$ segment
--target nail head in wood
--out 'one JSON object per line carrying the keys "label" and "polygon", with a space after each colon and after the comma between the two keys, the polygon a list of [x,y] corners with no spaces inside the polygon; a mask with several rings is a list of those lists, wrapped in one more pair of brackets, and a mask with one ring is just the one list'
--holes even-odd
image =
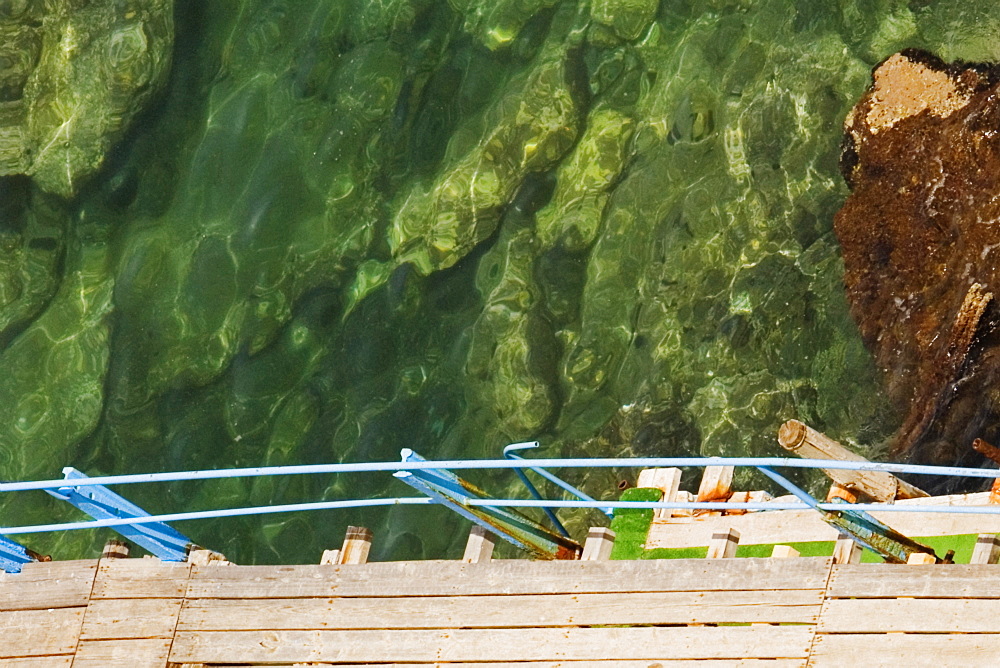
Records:
{"label": "nail head in wood", "polygon": [[104,546],[101,557],[103,559],[111,559],[128,558],[130,553],[130,544],[125,541],[114,539],[110,539]]}
{"label": "nail head in wood", "polygon": [[996,564],[1000,558],[1000,535],[994,534],[980,534],[977,539],[972,555],[970,559],[970,564]]}
{"label": "nail head in wood", "polygon": [[491,561],[495,543],[495,538],[493,534],[480,525],[474,525],[470,531],[462,562],[471,563],[487,562]]}
{"label": "nail head in wood", "polygon": [[731,558],[735,557],[740,537],[740,533],[735,529],[729,529],[728,531],[713,533],[708,549],[707,558]]}
{"label": "nail head in wood", "polygon": [[362,564],[367,563],[373,536],[372,532],[368,529],[364,527],[348,526],[345,536],[345,540],[341,549],[341,564]]}
{"label": "nail head in wood", "polygon": [[862,554],[863,548],[850,537],[842,536],[836,540],[833,555],[833,563],[838,564],[855,564],[860,563]]}
{"label": "nail head in wood", "polygon": [[591,527],[584,545],[581,560],[588,561],[603,561],[609,559],[615,542],[616,533],[607,527]]}

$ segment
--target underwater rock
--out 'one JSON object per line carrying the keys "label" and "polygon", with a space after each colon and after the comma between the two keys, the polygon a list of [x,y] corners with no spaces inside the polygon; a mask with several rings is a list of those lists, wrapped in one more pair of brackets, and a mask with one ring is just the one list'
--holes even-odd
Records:
{"label": "underwater rock", "polygon": [[92,2],[16,0],[6,3],[0,15],[0,175],[29,174],[43,190],[67,197],[75,195],[83,181],[102,166],[110,149],[165,82],[173,47],[173,0],[100,0]]}
{"label": "underwater rock", "polygon": [[846,289],[853,317],[884,376],[889,395],[906,416],[891,443],[892,452],[930,461],[960,461],[975,437],[996,438],[996,412],[1000,402],[1000,333],[995,329],[1000,316],[993,296],[1000,287],[1000,105],[1000,68],[980,64],[946,63],[926,52],[907,49],[888,58],[874,70],[872,85],[847,117],[841,166],[852,193],[835,219],[835,230],[843,248]]}

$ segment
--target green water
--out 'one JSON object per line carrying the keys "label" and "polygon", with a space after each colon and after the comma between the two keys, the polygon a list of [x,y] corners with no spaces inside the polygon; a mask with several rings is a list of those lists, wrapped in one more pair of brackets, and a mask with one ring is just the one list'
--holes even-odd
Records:
{"label": "green water", "polygon": [[[21,0],[0,5],[1,62],[21,81],[0,90],[0,262],[0,479],[48,478],[69,464],[93,474],[322,462],[394,460],[403,446],[429,457],[493,457],[514,440],[539,439],[543,455],[773,455],[778,424],[797,417],[872,456],[900,419],[887,405],[846,308],[832,216],[848,193],[836,167],[843,117],[868,84],[870,67],[901,47],[925,47],[948,59],[1000,59],[1000,11],[993,3],[960,1],[624,0],[211,0],[46,3]],[[440,509],[400,508],[190,523],[177,528],[238,562],[316,561],[323,548],[337,545],[348,522],[376,530],[375,559],[458,556],[467,526]],[[197,483],[129,489],[128,495],[152,512],[411,493],[386,475]],[[19,524],[77,517],[40,493],[2,502],[2,524]],[[24,541],[60,556],[92,553],[108,534],[92,532]],[[614,496],[618,472],[566,475],[604,498]],[[499,494],[518,489],[511,475],[476,480]],[[576,513],[569,524],[578,531],[597,518]]]}

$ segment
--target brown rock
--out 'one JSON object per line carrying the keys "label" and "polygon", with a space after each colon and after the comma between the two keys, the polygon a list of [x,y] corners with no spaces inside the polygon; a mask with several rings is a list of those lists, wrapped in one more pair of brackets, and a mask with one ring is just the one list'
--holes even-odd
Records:
{"label": "brown rock", "polygon": [[841,167],[852,193],[835,219],[835,230],[844,252],[846,292],[861,333],[884,375],[889,394],[906,417],[891,444],[893,455],[909,454],[918,461],[958,462],[968,455],[973,438],[995,439],[1000,405],[1000,310],[992,296],[1000,292],[1000,70],[990,65],[942,62],[931,54],[910,49],[889,57],[873,71],[873,83],[846,120]]}

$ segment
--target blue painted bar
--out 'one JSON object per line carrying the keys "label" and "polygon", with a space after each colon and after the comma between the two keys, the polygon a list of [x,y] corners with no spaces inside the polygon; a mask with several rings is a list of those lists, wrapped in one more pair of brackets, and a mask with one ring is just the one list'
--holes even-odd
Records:
{"label": "blue painted bar", "polygon": [[[561,536],[522,514],[505,508],[489,506],[474,506],[469,504],[469,500],[488,500],[486,493],[449,471],[441,469],[427,469],[416,471],[400,471],[394,474],[397,478],[448,508],[540,559],[577,559],[582,550],[580,545],[566,536]],[[410,449],[402,449],[401,454],[403,462],[426,461]]]}
{"label": "blue painted bar", "polygon": [[36,560],[33,554],[26,548],[13,540],[0,536],[0,570],[10,573],[19,573],[23,565],[32,562]]}
{"label": "blue painted bar", "polygon": [[[126,484],[286,475],[329,474],[388,471],[414,471],[428,469],[468,470],[475,469],[562,468],[618,468],[737,466],[874,471],[991,479],[1000,476],[1000,471],[993,469],[868,462],[789,458],[647,457],[643,458],[552,458],[529,460],[450,460],[411,462],[379,462],[261,467],[105,476],[89,478],[78,482],[78,487],[117,484]],[[0,493],[7,492],[58,488],[65,485],[65,479],[15,482],[0,482]]]}
{"label": "blue painted bar", "polygon": [[[74,506],[97,520],[150,517],[146,511],[103,486],[80,487],[72,485],[65,485],[65,481],[72,481],[88,479],[86,475],[72,467],[65,467],[63,471],[65,478],[64,485],[56,490],[46,490],[49,494]],[[144,548],[154,555],[165,561],[185,561],[192,541],[169,526],[161,522],[129,523],[116,526],[115,530],[128,540]]]}

